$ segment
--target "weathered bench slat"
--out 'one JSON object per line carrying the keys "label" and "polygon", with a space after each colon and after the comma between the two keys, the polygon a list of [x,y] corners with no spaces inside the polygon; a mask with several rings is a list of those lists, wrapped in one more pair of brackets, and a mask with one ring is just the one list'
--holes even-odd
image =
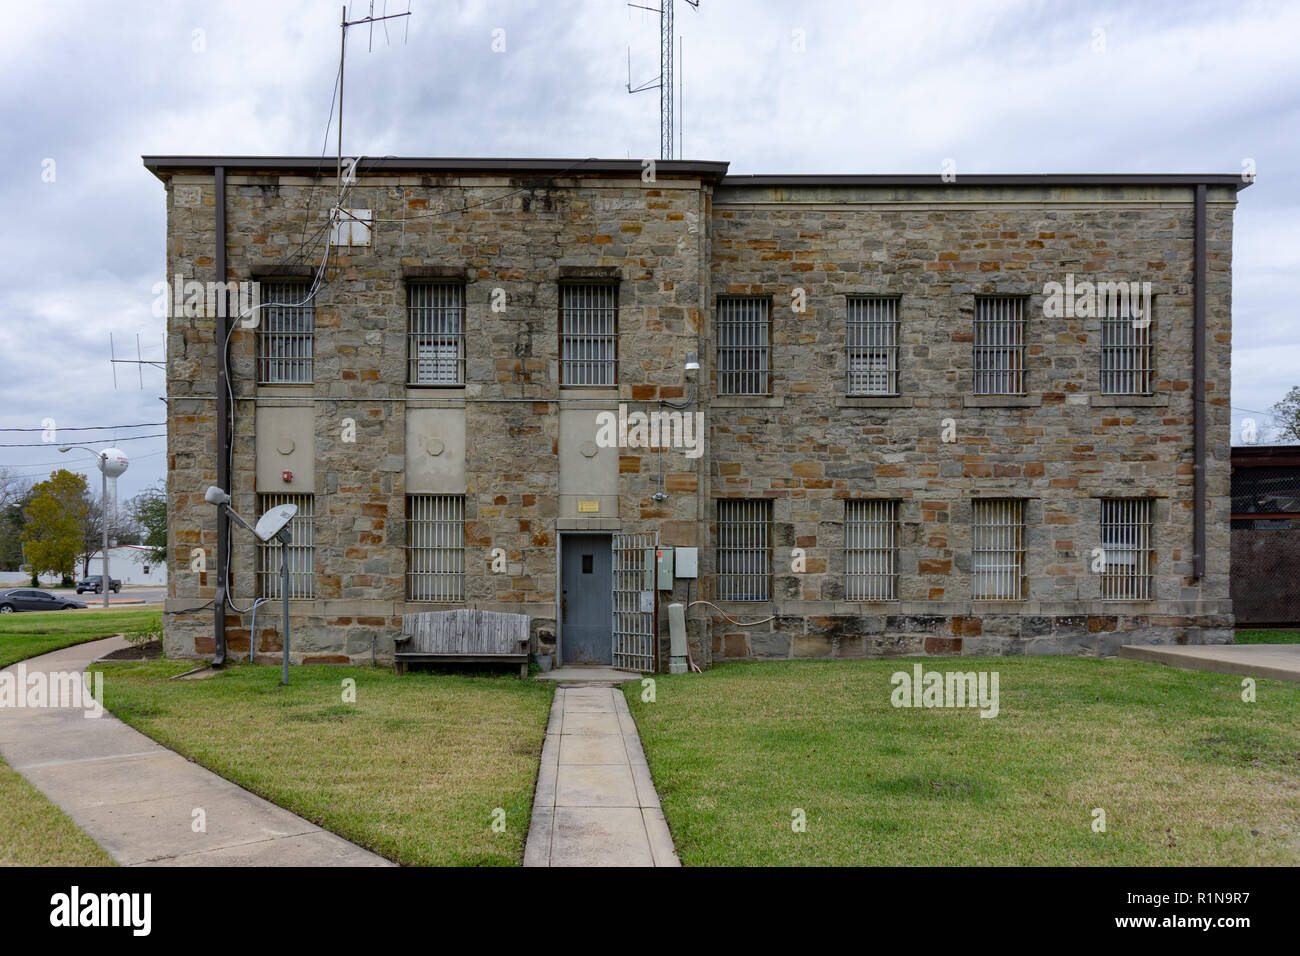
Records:
{"label": "weathered bench slat", "polygon": [[526,675],[530,622],[528,615],[467,609],[456,610],[421,612],[403,615],[403,634],[397,639],[399,647],[395,655],[399,672],[411,661],[462,660],[521,662],[521,677]]}

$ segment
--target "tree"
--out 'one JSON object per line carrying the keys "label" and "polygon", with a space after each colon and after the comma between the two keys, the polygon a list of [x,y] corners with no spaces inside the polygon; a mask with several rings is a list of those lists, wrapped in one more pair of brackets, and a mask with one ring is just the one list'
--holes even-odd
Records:
{"label": "tree", "polygon": [[1293,386],[1282,400],[1273,405],[1273,409],[1277,431],[1276,440],[1287,442],[1300,442],[1300,386]]}
{"label": "tree", "polygon": [[25,520],[25,508],[32,484],[31,479],[14,475],[0,468],[0,570],[9,571],[17,570],[22,563],[21,531]]}
{"label": "tree", "polygon": [[139,542],[149,548],[148,557],[152,563],[165,563],[167,559],[167,501],[165,489],[156,487],[143,491],[129,502],[128,509],[139,534]]}
{"label": "tree", "polygon": [[87,486],[85,476],[61,469],[51,474],[50,478],[33,486],[25,510],[25,522],[21,534],[26,569],[34,575],[46,572],[57,574],[65,580],[71,577],[83,542]]}

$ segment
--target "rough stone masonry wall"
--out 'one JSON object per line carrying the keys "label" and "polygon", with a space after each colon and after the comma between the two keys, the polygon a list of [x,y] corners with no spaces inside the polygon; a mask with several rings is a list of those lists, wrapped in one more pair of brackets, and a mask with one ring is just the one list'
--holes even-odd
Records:
{"label": "rough stone masonry wall", "polygon": [[[390,658],[402,613],[432,607],[405,602],[406,270],[433,267],[466,276],[467,388],[411,402],[464,409],[466,421],[466,599],[479,608],[529,613],[540,648],[553,646],[555,625],[558,402],[578,393],[558,388],[558,280],[562,274],[605,269],[620,280],[618,396],[635,408],[681,396],[684,353],[699,350],[697,335],[706,307],[707,187],[691,180],[547,179],[363,176],[344,205],[371,210],[375,225],[370,248],[336,249],[315,310],[314,384],[307,388],[257,389],[254,333],[235,331],[230,351],[236,406],[232,504],[244,516],[256,513],[253,396],[309,403],[314,413],[316,598],[290,602],[294,660],[309,662],[368,660],[373,637],[378,658]],[[214,319],[172,315],[169,321],[169,581],[165,641],[169,656],[201,656],[213,651],[211,602],[216,584],[215,511],[201,495],[216,480]],[[304,178],[269,174],[227,177],[228,279],[249,279],[291,255],[323,222],[333,188]],[[656,504],[653,453],[629,449],[619,461],[622,530],[660,530],[664,544],[696,545],[701,461],[664,449],[669,501]],[[212,175],[175,176],[169,181],[167,273],[206,281],[213,275],[214,195]],[[260,654],[279,654],[278,607],[267,606],[252,637],[237,615],[227,615],[230,654],[246,654],[250,638]],[[245,531],[234,528],[231,583],[237,601],[246,606],[256,592],[254,546]],[[491,550],[507,551],[507,574],[490,573]],[[191,548],[205,548],[208,572],[190,571]],[[488,308],[496,287],[508,295],[504,313]],[[341,438],[345,418],[356,422],[356,442]]]}
{"label": "rough stone masonry wall", "polygon": [[[713,659],[833,657],[919,653],[1113,653],[1121,643],[1230,642],[1229,561],[1229,408],[1231,189],[1212,187],[1209,192],[1206,393],[1208,401],[1208,553],[1204,580],[1192,579],[1192,356],[1193,208],[1190,188],[996,189],[954,185],[918,190],[787,189],[778,197],[760,187],[720,187],[714,196],[712,293],[772,295],[772,399],[715,401],[711,409],[711,494],[773,500],[773,602],[725,604],[733,619],[778,616],[771,625],[736,629],[710,614]],[[1043,287],[1072,271],[1078,279],[1152,281],[1154,294],[1155,399],[1132,401],[1099,396],[1099,319],[1047,319],[1043,313]],[[974,295],[994,293],[1027,294],[1027,401],[971,408]],[[1139,604],[1102,602],[1089,553],[1099,546],[1099,495],[1153,497],[1154,601]],[[1028,597],[1021,602],[972,602],[970,575],[971,501],[976,495],[1026,498]],[[900,400],[844,402],[846,294],[901,295]],[[898,602],[873,604],[844,601],[844,498],[888,497],[902,500]],[[791,573],[791,548],[806,549],[806,573]],[[807,311],[792,312],[790,294],[797,286],[807,291]],[[956,442],[940,441],[945,418],[956,423]],[[708,594],[716,553],[702,552]]]}

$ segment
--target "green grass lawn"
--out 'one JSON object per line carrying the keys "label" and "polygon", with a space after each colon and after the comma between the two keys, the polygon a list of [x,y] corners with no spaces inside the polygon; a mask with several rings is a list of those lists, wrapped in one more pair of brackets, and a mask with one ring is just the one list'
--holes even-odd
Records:
{"label": "green grass lawn", "polygon": [[68,646],[112,636],[160,619],[161,608],[123,610],[111,609],[107,610],[24,612],[0,615],[0,667]]}
{"label": "green grass lawn", "polygon": [[1300,629],[1240,629],[1235,632],[1235,644],[1285,644],[1300,643]]}
{"label": "green grass lawn", "polygon": [[[194,662],[157,661],[102,664],[106,706],[126,723],[232,781],[348,839],[400,863],[418,865],[516,865],[521,864],[553,687],[508,676],[465,676],[415,672],[400,677],[384,668],[320,666],[292,668],[289,688],[280,687],[280,667],[239,665],[209,679],[177,681],[167,679],[192,667]],[[355,680],[355,702],[343,701],[344,680]],[[493,830],[494,810],[504,810],[504,831]]]}
{"label": "green grass lawn", "polygon": [[[658,676],[655,703],[642,702],[639,683],[625,686],[679,855],[686,865],[1015,865],[1127,865],[1300,864],[1300,685],[1260,680],[1255,704],[1242,702],[1241,678],[1122,660],[1034,657],[924,659],[926,670],[999,671],[1001,711],[987,720],[974,709],[899,709],[891,706],[892,673],[911,670],[917,659],[723,664],[701,675]],[[1094,808],[1106,813],[1106,833],[1093,832]],[[806,832],[793,832],[795,811],[806,814]]]}
{"label": "green grass lawn", "polygon": [[[110,857],[16,771],[0,759],[0,866],[90,866],[113,865]],[[0,617],[0,667],[68,646],[115,635],[160,616],[160,609],[115,611],[90,613],[72,612],[16,613]]]}

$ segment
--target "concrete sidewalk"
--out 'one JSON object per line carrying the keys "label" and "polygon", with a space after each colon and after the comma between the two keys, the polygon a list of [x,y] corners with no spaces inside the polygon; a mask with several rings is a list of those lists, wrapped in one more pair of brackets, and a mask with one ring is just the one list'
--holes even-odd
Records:
{"label": "concrete sidewalk", "polygon": [[[89,720],[81,709],[4,707],[0,709],[0,754],[121,865],[266,866],[387,866],[393,864],[245,790],[154,742],[107,713]],[[73,646],[23,662],[28,674],[80,671],[104,654],[130,645],[119,637]],[[200,809],[206,830],[194,832]]]}
{"label": "concrete sidewalk", "polygon": [[1180,668],[1202,670],[1228,674],[1295,682],[1300,682],[1300,644],[1256,644],[1246,645],[1121,646],[1118,657],[1160,663]]}
{"label": "concrete sidewalk", "polygon": [[680,866],[634,723],[620,689],[599,685],[558,686],[550,714],[524,860],[524,866]]}

